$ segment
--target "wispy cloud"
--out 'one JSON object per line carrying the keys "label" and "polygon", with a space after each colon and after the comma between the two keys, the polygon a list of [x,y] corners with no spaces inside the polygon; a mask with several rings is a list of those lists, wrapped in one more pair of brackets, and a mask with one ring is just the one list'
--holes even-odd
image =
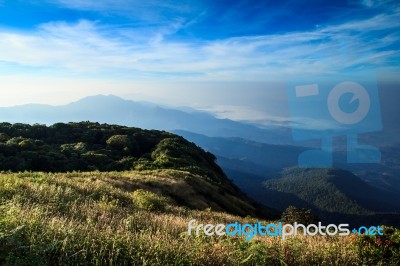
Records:
{"label": "wispy cloud", "polygon": [[152,8],[156,7],[166,9],[185,11],[192,9],[191,1],[183,0],[178,6],[175,1],[167,0],[151,0],[147,1],[127,0],[104,0],[100,1],[92,0],[48,0],[48,2],[60,5],[67,7],[76,9],[89,10],[106,11],[110,12],[135,11],[144,9],[148,10],[151,6]]}
{"label": "wispy cloud", "polygon": [[266,114],[265,113],[265,112],[255,110],[247,106],[239,105],[216,105],[214,106],[203,107],[197,108],[197,109],[215,114],[217,117],[222,118],[226,118],[234,120],[246,120],[250,117],[254,120],[260,121],[269,120],[271,117]]}
{"label": "wispy cloud", "polygon": [[359,3],[363,6],[370,8],[383,7],[387,7],[391,8],[396,7],[398,8],[400,6],[397,0],[360,0]]}
{"label": "wispy cloud", "polygon": [[164,23],[171,20],[172,14],[175,19],[189,15],[199,13],[202,9],[201,3],[196,3],[195,6],[191,0],[180,0],[178,5],[176,1],[168,0],[150,0],[146,1],[128,0],[103,0],[99,1],[95,0],[47,0],[48,2],[61,7],[84,11],[99,12],[106,16],[116,16],[114,15],[129,17],[134,22],[138,24],[145,23],[157,24]]}
{"label": "wispy cloud", "polygon": [[[256,36],[246,36],[214,40],[188,40],[170,38],[184,26],[186,22],[177,20],[154,28],[123,28],[104,25],[97,21],[82,20],[76,23],[52,22],[40,25],[33,32],[20,32],[4,29],[0,31],[0,61],[26,66],[43,67],[80,74],[85,73],[104,74],[117,72],[128,77],[151,77],[202,80],[261,80],[280,79],[305,72],[314,73],[328,72],[346,68],[380,67],[398,69],[400,38],[399,11],[377,15],[372,18],[319,27],[308,31]],[[114,4],[106,5],[108,1],[67,1],[59,0],[59,4],[85,9],[96,8],[104,10],[109,6],[112,12]],[[147,4],[132,1],[131,9],[146,8]],[[169,2],[163,4],[166,8],[173,8]]]}

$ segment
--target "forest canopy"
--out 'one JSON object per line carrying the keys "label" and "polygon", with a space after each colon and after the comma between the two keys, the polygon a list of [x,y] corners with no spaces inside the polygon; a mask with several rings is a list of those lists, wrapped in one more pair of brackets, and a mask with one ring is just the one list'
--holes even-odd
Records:
{"label": "forest canopy", "polygon": [[164,131],[148,130],[129,127],[88,122],[72,123],[57,123],[51,126],[36,124],[32,125],[17,123],[18,124],[0,123],[0,171],[33,171],[56,172],[83,171],[119,171],[135,169],[139,170],[161,168],[169,168],[194,171],[214,178],[222,173],[221,169],[214,163],[215,159],[214,155],[203,150],[179,136]]}

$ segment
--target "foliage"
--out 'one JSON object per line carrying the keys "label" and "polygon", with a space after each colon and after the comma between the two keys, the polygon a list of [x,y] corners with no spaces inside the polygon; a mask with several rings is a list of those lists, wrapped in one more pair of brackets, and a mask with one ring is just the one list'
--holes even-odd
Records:
{"label": "foliage", "polygon": [[313,224],[317,224],[319,221],[318,217],[317,217],[311,213],[311,210],[303,208],[297,208],[293,206],[289,206],[282,214],[281,219],[281,221],[292,224],[296,222],[302,224],[306,225]]}
{"label": "foliage", "polygon": [[167,203],[167,199],[152,192],[143,190],[144,189],[139,189],[135,191],[134,190],[133,196],[134,204],[140,209],[150,211],[164,211],[166,208]]}
{"label": "foliage", "polygon": [[359,254],[360,258],[362,258],[363,264],[374,265],[400,265],[400,231],[392,227],[384,227],[383,236],[379,236],[373,237],[374,236],[363,235],[359,238],[358,238],[356,247]]}
{"label": "foliage", "polygon": [[[267,180],[264,185],[269,189],[282,193],[283,197],[288,194],[294,195],[298,198],[296,202],[303,202],[302,207],[308,208],[313,207],[319,210],[330,212],[336,212],[348,214],[366,214],[369,212],[360,206],[353,200],[344,193],[338,189],[332,181],[331,169],[311,169],[289,168],[283,170],[280,178]],[[352,182],[351,181],[350,177],[348,177],[348,183]],[[292,203],[291,205],[298,205],[300,204]],[[281,199],[277,198],[278,202]]]}
{"label": "foliage", "polygon": [[[361,265],[399,265],[399,230],[387,227],[385,237],[351,236],[347,237],[331,236],[306,237],[302,235],[290,237],[283,241],[280,237],[255,237],[250,243],[243,237],[189,236],[187,232],[187,222],[195,218],[199,223],[226,224],[237,221],[241,223],[255,223],[256,208],[225,176],[219,167],[214,163],[215,157],[183,139],[170,133],[94,123],[84,122],[67,124],[57,123],[52,126],[0,123],[0,170],[8,171],[0,173],[0,265]],[[307,211],[294,209],[285,214],[283,218],[290,219],[310,218]],[[99,171],[116,170],[108,172]]]}
{"label": "foliage", "polygon": [[397,194],[381,190],[371,186],[361,179],[350,172],[335,168],[318,169],[293,167],[284,169],[277,178],[267,180],[263,183],[267,191],[262,199],[270,205],[280,210],[284,210],[291,205],[301,208],[309,209],[321,219],[321,221],[328,223],[348,223],[352,226],[374,226],[378,224],[383,224],[400,227],[400,214],[398,211],[400,207]]}
{"label": "foliage", "polygon": [[0,123],[0,170],[21,171],[27,170],[32,171],[58,172],[98,170],[103,171],[142,169],[150,169],[165,168],[186,170],[207,176],[217,181],[225,176],[222,171],[215,163],[215,157],[189,142],[180,137],[170,133],[153,130],[144,130],[136,128],[87,122],[78,123],[58,123],[48,127],[44,125],[36,125]]}

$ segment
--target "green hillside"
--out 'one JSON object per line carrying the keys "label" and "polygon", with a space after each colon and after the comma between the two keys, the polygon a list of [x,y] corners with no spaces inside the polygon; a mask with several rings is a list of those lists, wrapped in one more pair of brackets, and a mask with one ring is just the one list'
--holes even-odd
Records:
{"label": "green hillside", "polygon": [[[210,208],[239,215],[266,215],[267,211],[262,207],[254,205],[225,175],[215,161],[215,156],[203,150],[183,138],[170,133],[153,130],[145,130],[115,125],[81,122],[82,123],[54,124],[54,126],[0,123],[0,170],[7,171],[33,171],[56,172],[89,171],[112,171],[169,169],[178,170],[185,174],[181,174],[183,185],[177,187],[167,193],[180,205],[201,209]],[[168,191],[168,186],[164,187],[162,180],[155,179],[153,183],[159,190]]]}
{"label": "green hillside", "polygon": [[338,189],[333,182],[335,173],[332,169],[305,169],[291,168],[283,170],[281,178],[268,180],[264,183],[267,188],[278,192],[291,194],[297,196],[302,201],[311,206],[320,210],[332,212],[336,212],[352,214],[367,214],[368,210],[364,209],[351,199],[344,193]]}
{"label": "green hillside", "polygon": [[384,236],[375,237],[352,234],[348,236],[293,236],[288,238],[255,236],[250,242],[244,236],[229,237],[225,236],[188,235],[188,222],[195,218],[201,224],[257,223],[261,218],[263,223],[278,222],[264,219],[272,214],[252,202],[234,186],[214,162],[214,157],[186,140],[169,133],[85,122],[47,126],[2,123],[0,127],[1,146],[0,201],[0,265],[212,265],[398,265],[400,261],[400,231],[384,226]]}
{"label": "green hillside", "polygon": [[353,222],[357,224],[364,224],[383,223],[389,219],[391,224],[399,227],[400,214],[389,210],[400,210],[399,203],[395,200],[397,195],[376,188],[369,185],[353,174],[344,170],[336,169],[312,169],[288,168],[283,170],[278,178],[268,180],[263,183],[266,189],[264,197],[264,201],[268,201],[271,206],[278,209],[283,210],[290,205],[311,209],[321,217],[324,221],[342,221]]}
{"label": "green hillside", "polygon": [[91,171],[95,170],[106,171],[121,170],[169,168],[196,171],[218,181],[223,174],[220,168],[214,162],[215,156],[204,151],[193,144],[176,135],[162,131],[150,130],[113,125],[85,122],[79,123],[58,123],[48,127],[44,125],[37,124],[33,125],[21,124],[0,123],[0,170],[22,171],[27,170],[53,172],[82,171]]}

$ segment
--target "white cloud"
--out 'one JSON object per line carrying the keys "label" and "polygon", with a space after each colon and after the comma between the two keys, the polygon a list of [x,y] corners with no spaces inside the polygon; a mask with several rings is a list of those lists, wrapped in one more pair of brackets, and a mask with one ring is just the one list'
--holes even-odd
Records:
{"label": "white cloud", "polygon": [[[77,74],[115,75],[140,78],[166,78],[198,80],[281,80],[292,74],[330,72],[343,68],[371,65],[377,67],[398,68],[396,61],[399,57],[399,51],[393,48],[399,45],[399,13],[377,15],[373,18],[330,26],[320,27],[308,32],[298,32],[260,36],[245,36],[212,41],[197,41],[179,40],[171,41],[168,37],[185,25],[177,20],[168,25],[150,30],[137,28],[125,29],[108,27],[92,21],[83,20],[73,24],[62,22],[53,22],[41,25],[34,32],[16,32],[4,29],[0,31],[0,61],[19,65],[45,68]],[[67,1],[74,6],[103,5],[102,1],[76,1]]]}
{"label": "white cloud", "polygon": [[[368,19],[327,26],[321,26],[307,32],[296,32],[259,36],[246,36],[209,41],[177,39],[171,40],[170,36],[187,25],[187,21],[176,20],[149,28],[122,28],[103,25],[97,21],[82,20],[76,23],[54,22],[43,24],[29,32],[21,32],[8,29],[0,29],[0,82],[3,88],[3,95],[0,99],[0,106],[37,102],[42,103],[64,104],[88,95],[99,94],[114,94],[135,100],[140,93],[140,100],[150,99],[160,103],[190,106],[215,113],[221,117],[237,120],[250,120],[267,126],[273,123],[288,125],[288,111],[283,98],[271,97],[269,92],[255,97],[254,84],[246,83],[241,84],[237,81],[279,81],[283,83],[290,75],[334,72],[343,68],[362,69],[366,67],[378,67],[398,80],[400,55],[398,49],[400,41],[400,25],[399,12],[394,9],[393,13],[382,14]],[[61,1],[64,5],[85,10],[93,9],[105,12],[112,1]],[[333,128],[325,121],[311,121],[304,118],[296,118],[292,121],[302,127],[313,127]],[[132,1],[131,8],[146,6],[147,2]],[[228,92],[234,91],[239,99],[232,99]],[[160,15],[148,13],[141,15],[149,18]],[[223,85],[214,81],[232,81]],[[119,12],[117,2],[112,12]],[[223,95],[215,95],[217,90],[223,91]],[[254,107],[260,103],[270,107]],[[173,8],[165,1],[166,9]],[[213,82],[200,84],[203,80]],[[8,72],[19,73],[10,76]],[[274,91],[281,91],[284,85]],[[180,12],[190,12],[189,8]]]}
{"label": "white cloud", "polygon": [[373,0],[362,0],[361,3],[363,5],[368,7],[372,7],[374,3],[373,4]]}
{"label": "white cloud", "polygon": [[23,33],[3,32],[0,33],[0,49],[1,51],[0,60],[21,65],[57,68],[63,68],[75,71],[88,71],[99,70],[105,67],[118,67],[122,64],[121,57],[127,54],[126,47],[119,43],[101,36],[96,30],[95,25],[86,21],[82,21],[73,26],[63,23],[51,23],[43,25],[39,28],[37,32],[30,34]]}
{"label": "white cloud", "polygon": [[261,127],[280,126],[288,126],[290,123],[286,110],[274,111],[280,113],[280,115],[271,115],[271,112],[262,111],[254,109],[252,106],[240,105],[227,105],[219,104],[221,105],[205,106],[194,106],[198,110],[205,111],[213,114],[217,117],[221,119],[231,119],[229,120],[248,122],[256,124]]}
{"label": "white cloud", "polygon": [[182,4],[178,5],[174,4],[174,1],[162,0],[151,0],[147,1],[133,0],[104,0],[100,1],[94,0],[47,0],[51,3],[57,4],[66,7],[76,9],[86,10],[107,11],[114,11],[116,12],[141,10],[144,9],[149,9],[149,7],[167,8],[175,10],[179,10],[184,11],[190,9],[189,1],[182,1]]}
{"label": "white cloud", "polygon": [[155,23],[164,24],[170,20],[169,14],[174,14],[174,16],[195,15],[202,12],[202,4],[197,2],[195,6],[190,0],[181,0],[178,5],[174,0],[149,0],[145,1],[139,0],[66,0],[47,0],[47,2],[66,8],[93,12],[94,11],[99,12],[107,16],[112,15],[117,15],[132,18],[142,22],[145,21],[155,24]]}
{"label": "white cloud", "polygon": [[332,120],[328,120],[305,117],[291,117],[290,120],[291,127],[294,129],[309,130],[314,130],[321,131],[321,129],[326,130],[336,130],[341,129],[341,125],[336,122]]}
{"label": "white cloud", "polygon": [[363,6],[369,8],[373,8],[384,7],[392,9],[395,7],[397,7],[398,9],[399,5],[398,0],[360,0],[359,3]]}
{"label": "white cloud", "polygon": [[234,105],[213,105],[215,106],[202,107],[198,107],[197,109],[215,114],[218,118],[225,118],[235,120],[247,120],[251,117],[251,120],[258,120],[260,121],[269,120],[271,117],[266,114],[265,112],[259,111],[253,109],[248,106]]}
{"label": "white cloud", "polygon": [[[81,20],[75,23],[53,22],[40,25],[32,31],[24,32],[0,28],[0,78],[4,97],[0,97],[0,106],[35,102],[61,104],[89,95],[100,94],[114,94],[127,98],[144,100],[173,105],[187,105],[215,113],[221,117],[237,120],[250,120],[267,126],[273,123],[287,125],[288,109],[283,105],[287,98],[271,96],[270,85],[260,85],[263,96],[257,98],[254,83],[237,81],[278,81],[283,84],[287,79],[299,74],[333,73],[341,69],[361,69],[374,66],[391,75],[379,75],[385,78],[399,79],[400,16],[398,10],[362,20],[352,21],[336,25],[320,26],[308,31],[256,36],[246,36],[214,40],[173,39],[169,37],[192,22],[178,19],[166,22],[164,12],[177,12],[171,1],[157,0],[157,5],[164,5],[160,12],[152,12],[148,5],[154,5],[155,1],[122,1],[129,4],[120,5],[122,0],[110,1],[56,0],[57,4],[82,10],[96,10],[102,12],[128,13],[140,16],[139,20],[159,22],[150,27],[122,27],[105,25],[98,21]],[[299,117],[295,122],[301,127],[323,126],[329,128],[333,126],[323,121],[310,121]],[[193,12],[187,4],[179,12]],[[274,91],[284,91],[284,84]],[[231,81],[222,84],[215,81]],[[125,10],[120,10],[118,6],[123,6]],[[254,102],[260,105],[254,108]]]}

